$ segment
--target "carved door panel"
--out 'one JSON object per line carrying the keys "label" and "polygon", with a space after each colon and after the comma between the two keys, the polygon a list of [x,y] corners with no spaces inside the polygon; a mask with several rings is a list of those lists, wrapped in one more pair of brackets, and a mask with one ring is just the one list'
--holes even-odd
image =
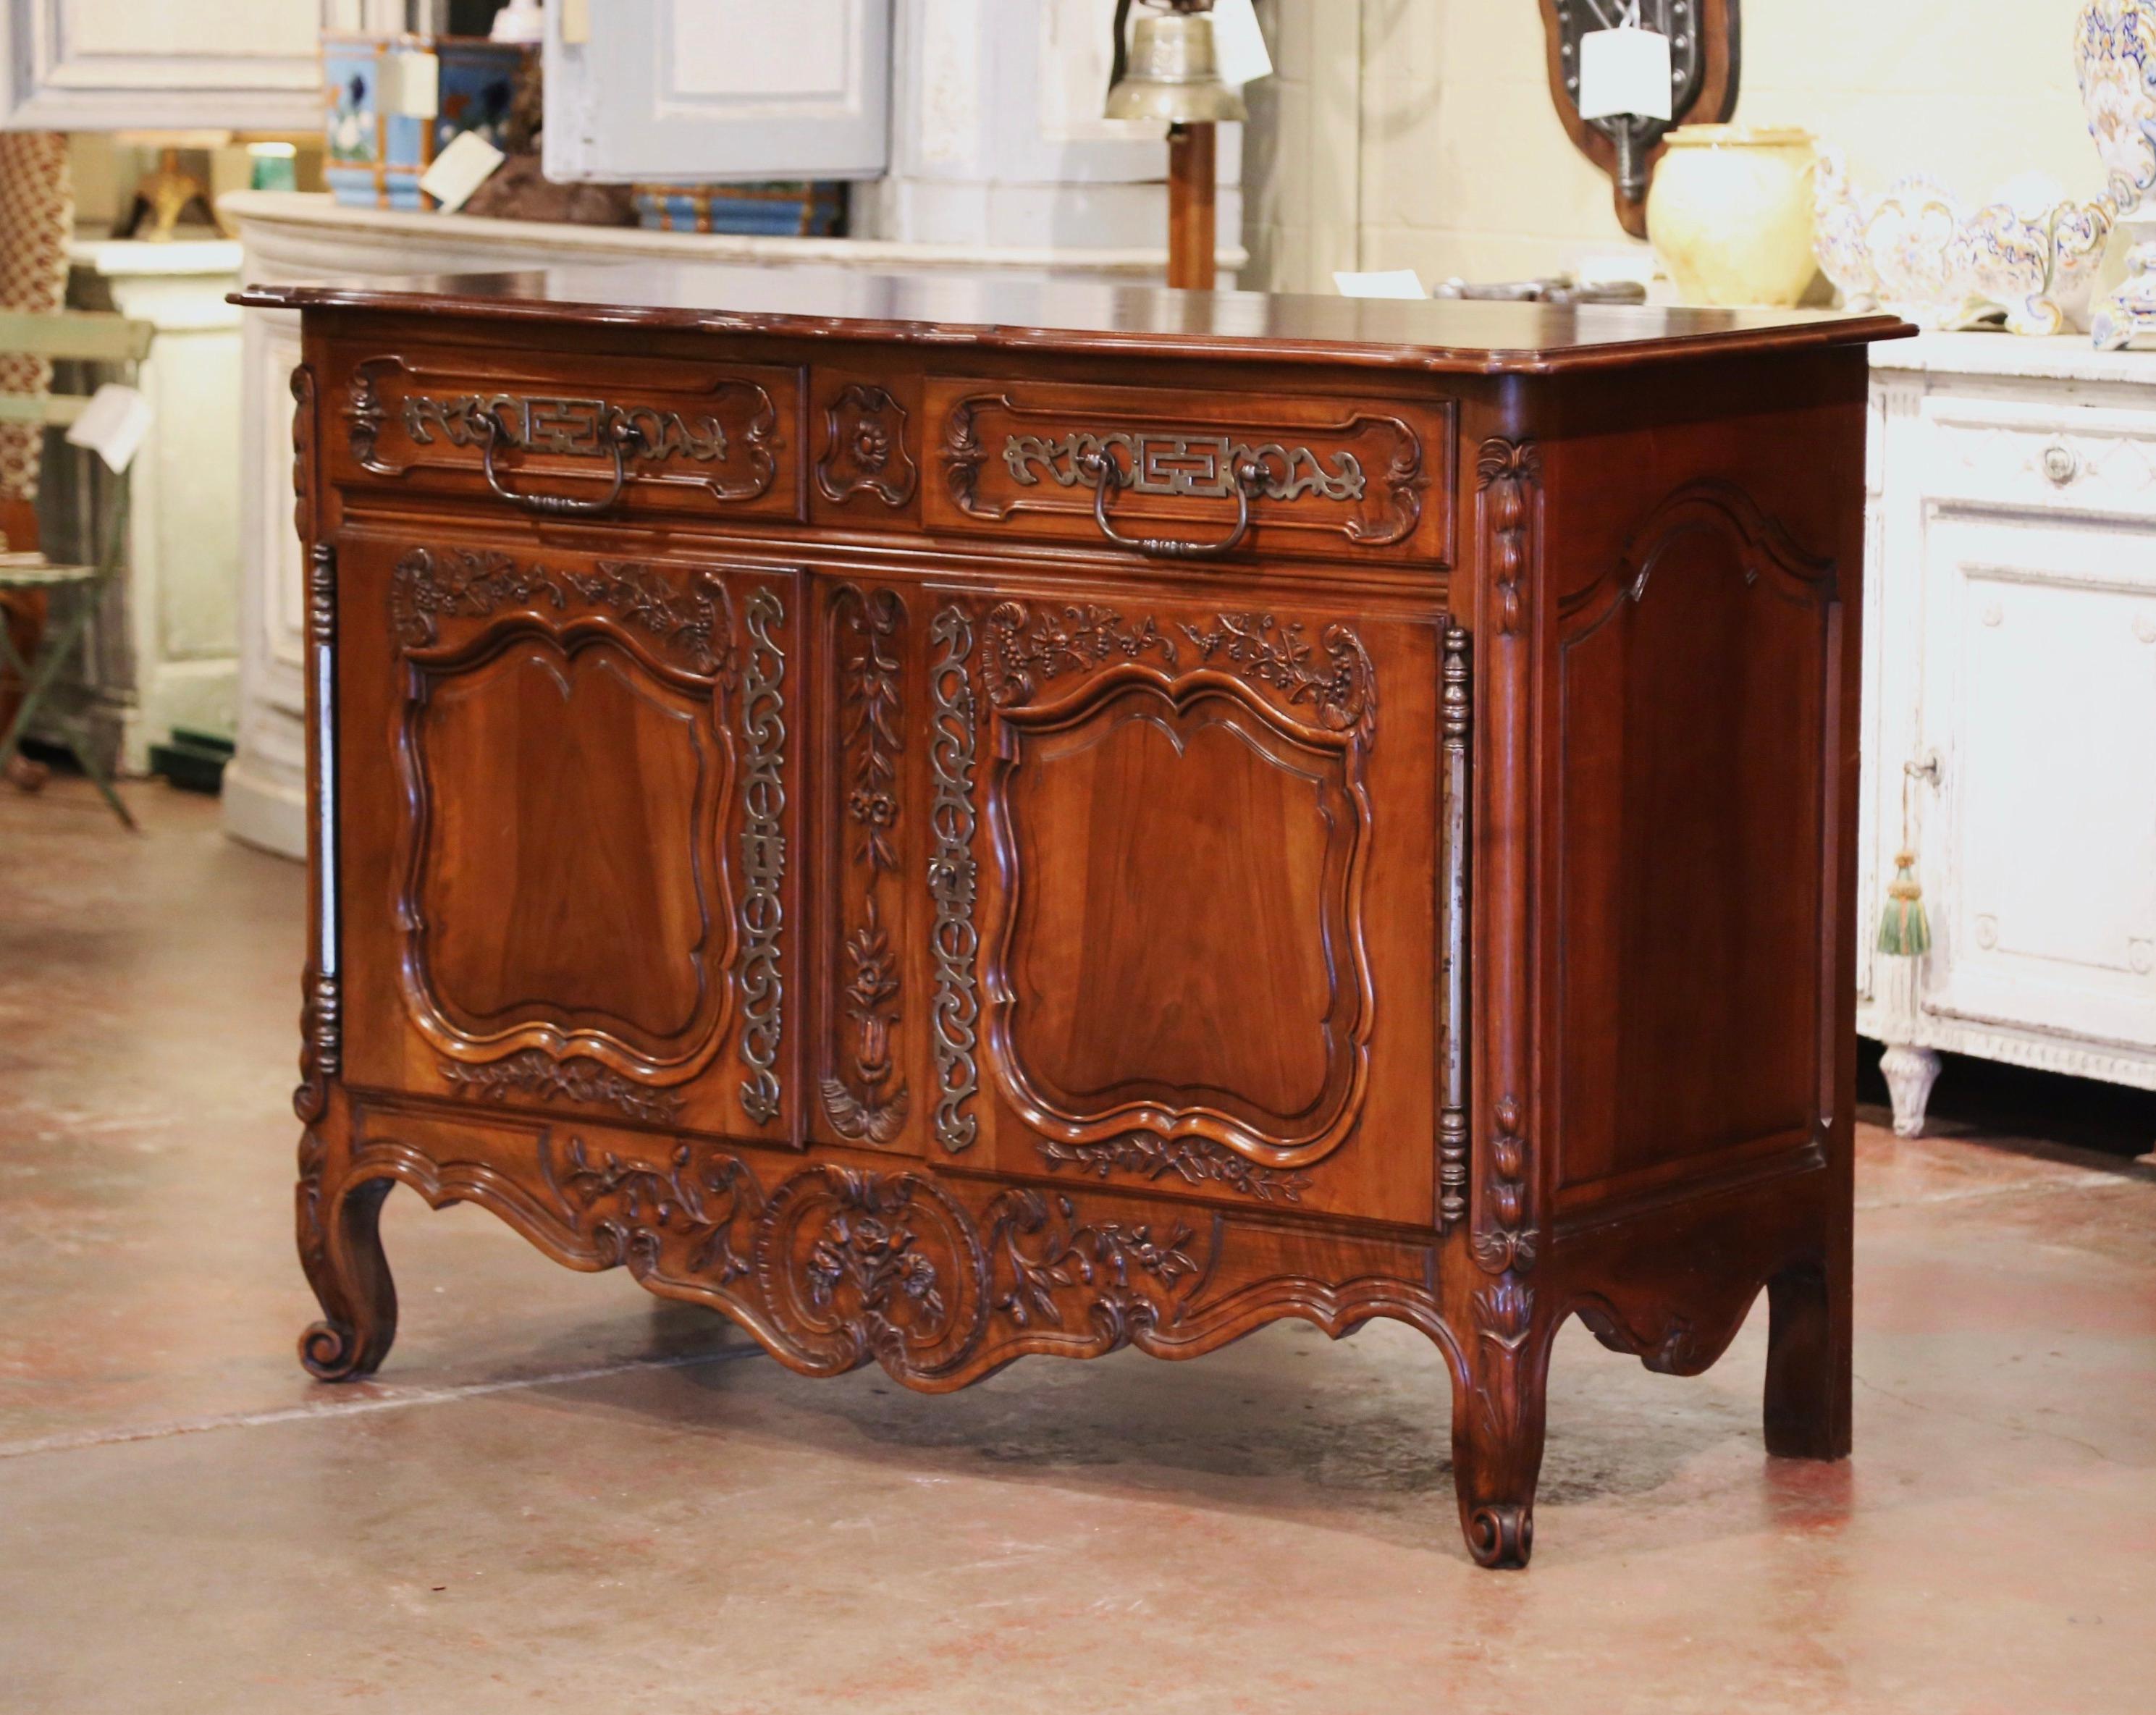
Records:
{"label": "carved door panel", "polygon": [[798,577],[790,570],[678,560],[613,559],[415,524],[391,536],[348,531],[337,545],[338,755],[350,804],[398,805],[393,817],[345,822],[340,885],[347,973],[346,1068],[353,1082],[474,1101],[748,1137],[797,1137],[791,875]]}
{"label": "carved door panel", "polygon": [[937,1154],[1011,1173],[1067,1176],[1240,1204],[1255,1201],[1428,1225],[1435,1215],[1437,1055],[1440,617],[1374,614],[1363,603],[1163,599],[1134,589],[990,601],[939,597],[930,620],[932,1033],[937,1098],[930,1120]]}

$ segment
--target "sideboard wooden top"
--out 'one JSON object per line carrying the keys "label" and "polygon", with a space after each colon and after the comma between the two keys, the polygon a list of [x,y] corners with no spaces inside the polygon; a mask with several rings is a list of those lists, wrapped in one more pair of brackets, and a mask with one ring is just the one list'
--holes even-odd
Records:
{"label": "sideboard wooden top", "polygon": [[839,270],[679,265],[579,265],[521,272],[247,287],[233,300],[253,307],[434,312],[588,326],[672,329],[986,349],[1238,355],[1260,346],[1266,359],[1445,372],[1536,374],[1672,359],[1857,344],[1907,336],[1916,330],[1892,316],[1792,311],[1379,300],[1234,292],[1199,293],[1076,281],[938,275],[875,275]]}

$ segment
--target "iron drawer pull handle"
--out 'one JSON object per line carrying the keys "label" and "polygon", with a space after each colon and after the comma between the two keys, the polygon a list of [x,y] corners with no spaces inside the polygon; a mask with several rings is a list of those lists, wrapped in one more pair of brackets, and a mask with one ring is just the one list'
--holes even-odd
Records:
{"label": "iron drawer pull handle", "polygon": [[607,511],[619,501],[624,487],[629,449],[642,445],[638,431],[624,417],[615,416],[601,431],[612,452],[613,467],[611,485],[605,496],[593,498],[521,493],[508,487],[495,468],[496,446],[506,441],[513,446],[520,444],[493,411],[478,413],[487,429],[483,448],[483,472],[494,494],[531,511],[549,515],[589,516]]}
{"label": "iron drawer pull handle", "polygon": [[1214,558],[1230,554],[1242,544],[1251,522],[1250,500],[1265,480],[1264,466],[1255,460],[1245,460],[1235,468],[1235,488],[1239,509],[1235,524],[1229,535],[1219,542],[1208,543],[1172,538],[1127,537],[1117,531],[1108,519],[1110,492],[1129,485],[1134,480],[1111,453],[1096,449],[1080,454],[1075,461],[1077,470],[1091,480],[1096,492],[1094,517],[1103,535],[1114,545],[1152,557],[1188,559]]}

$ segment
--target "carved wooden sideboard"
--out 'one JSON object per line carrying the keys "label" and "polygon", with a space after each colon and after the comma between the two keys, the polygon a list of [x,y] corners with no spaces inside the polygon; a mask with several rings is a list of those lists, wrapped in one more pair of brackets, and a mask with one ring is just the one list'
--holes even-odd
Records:
{"label": "carved wooden sideboard", "polygon": [[241,300],[304,312],[295,434],[299,531],[310,554],[314,922],[304,1024],[298,1244],[324,1312],[301,1353],[324,1379],[368,1373],[388,1351],[397,1313],[376,1216],[391,1185],[491,1209],[556,1260],[722,1309],[795,1370],[830,1375],[873,1360],[914,1388],[956,1389],[1024,1354],[1194,1356],[1287,1315],[1341,1335],[1386,1316],[1428,1333],[1451,1368],[1455,1476],[1468,1546],[1488,1565],[1527,1559],[1552,1335],[1570,1315],[1658,1370],[1702,1370],[1768,1292],[1768,1446],[1809,1458],[1847,1452],[1857,658],[1867,342],[1902,331],[1893,320],[1190,295],[1144,290],[649,268],[435,281],[427,289],[253,288]]}

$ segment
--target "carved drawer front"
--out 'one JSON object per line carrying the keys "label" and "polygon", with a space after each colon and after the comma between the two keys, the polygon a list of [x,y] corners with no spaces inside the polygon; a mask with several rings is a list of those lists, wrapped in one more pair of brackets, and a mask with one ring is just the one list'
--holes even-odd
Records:
{"label": "carved drawer front", "polygon": [[940,479],[926,488],[923,512],[931,528],[1109,547],[1150,558],[1321,556],[1442,566],[1450,561],[1451,407],[1253,395],[1198,395],[1137,388],[991,383],[932,377],[927,388],[928,421],[938,426]]}
{"label": "carved drawer front", "polygon": [[1440,1073],[1437,952],[1441,619],[1105,592],[1096,600],[938,598],[931,614],[932,794],[932,1153],[1018,1173],[1427,1224],[1435,1215]]}
{"label": "carved drawer front", "polygon": [[1924,408],[1933,437],[1923,491],[1939,499],[2054,511],[2083,511],[2156,518],[2156,412],[2010,399],[1956,398],[1949,395],[1928,399]]}
{"label": "carved drawer front", "polygon": [[803,516],[805,500],[799,446],[803,377],[798,368],[561,354],[539,358],[408,346],[394,352],[357,355],[340,375],[341,432],[331,434],[332,475],[344,484],[394,484],[400,492],[486,497],[493,505],[544,516],[713,516],[794,521]]}
{"label": "carved drawer front", "polygon": [[387,537],[347,533],[337,551],[337,747],[346,803],[396,807],[394,814],[346,821],[341,851],[349,1074],[356,1083],[557,1115],[778,1139],[795,1137],[798,1015],[793,828],[797,813],[799,579],[793,572],[675,560],[630,561],[507,547],[429,532]]}

